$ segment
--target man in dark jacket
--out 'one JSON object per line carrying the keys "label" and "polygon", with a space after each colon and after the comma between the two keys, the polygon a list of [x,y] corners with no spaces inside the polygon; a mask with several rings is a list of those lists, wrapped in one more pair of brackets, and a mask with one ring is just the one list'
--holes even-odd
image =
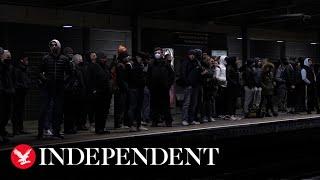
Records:
{"label": "man in dark jacket", "polygon": [[171,127],[173,120],[170,111],[170,101],[169,90],[171,86],[174,82],[175,75],[171,68],[164,60],[163,52],[161,48],[155,48],[154,53],[154,60],[153,64],[149,67],[148,71],[147,80],[147,84],[150,90],[150,104],[151,112],[152,126],[157,127],[160,117],[163,117],[167,127]]}
{"label": "man in dark jacket", "polygon": [[[136,56],[136,57],[132,59],[132,62],[129,68],[128,73],[128,100],[129,104],[128,113],[129,124],[128,125],[131,129],[129,130],[134,131],[149,130],[140,124],[142,119],[141,115],[144,93],[145,82],[143,69],[142,58],[138,56]],[[136,130],[133,126],[133,121],[137,122],[137,128]]]}
{"label": "man in dark jacket", "polygon": [[52,106],[52,114],[49,114],[53,118],[49,118],[52,122],[53,133],[53,137],[62,138],[64,137],[60,133],[63,116],[63,110],[64,88],[64,83],[65,75],[70,73],[70,69],[68,61],[68,58],[60,53],[61,49],[61,43],[55,39],[49,42],[50,51],[49,54],[44,56],[40,68],[40,78],[43,84],[42,93],[43,99],[42,106],[40,112],[40,117],[38,127],[38,138],[43,138],[43,134],[45,123],[47,116],[48,109]]}
{"label": "man in dark jacket", "polygon": [[12,101],[15,93],[14,80],[14,74],[11,57],[11,53],[7,50],[4,50],[2,56],[0,53],[0,138],[0,143],[5,143],[9,141],[8,137],[8,133],[5,129],[10,117]]}
{"label": "man in dark jacket", "polygon": [[237,120],[239,119],[235,117],[236,111],[237,97],[239,96],[240,86],[240,80],[238,68],[236,62],[236,57],[229,57],[227,60],[227,71],[226,75],[227,79],[227,107],[228,115],[231,117],[228,119],[233,120]]}
{"label": "man in dark jacket", "polygon": [[118,48],[118,55],[116,59],[115,66],[114,64],[113,76],[115,88],[114,97],[114,127],[117,128],[126,128],[124,129],[130,128],[126,125],[128,125],[128,120],[127,115],[128,105],[127,100],[128,102],[128,82],[127,84],[129,62],[130,58],[128,54],[128,51],[126,47],[122,45],[121,44]]}
{"label": "man in dark jacket", "polygon": [[[106,111],[108,99],[110,92],[110,74],[106,73],[106,72],[101,65],[98,59],[90,57],[93,61],[89,64],[87,71],[88,96],[91,100],[92,104],[92,112],[95,118],[95,133],[98,134],[105,134],[110,132],[105,130],[106,116]],[[95,56],[96,58],[96,55],[93,51],[90,56]]]}
{"label": "man in dark jacket", "polygon": [[23,129],[24,114],[25,108],[25,99],[28,91],[31,85],[31,80],[28,73],[28,63],[29,65],[28,57],[24,55],[23,54],[17,62],[15,66],[14,73],[15,71],[15,88],[16,92],[14,98],[14,110],[12,122],[13,124],[13,134],[16,135],[22,134],[26,134],[26,133]]}
{"label": "man in dark jacket", "polygon": [[183,125],[196,124],[201,124],[197,121],[198,105],[200,93],[202,86],[202,74],[204,69],[203,68],[200,62],[201,61],[200,57],[197,56],[197,52],[194,50],[192,50],[190,55],[189,60],[186,65],[185,74],[185,79],[187,86],[190,90],[190,103],[188,109],[188,120],[187,122],[183,121],[182,123]]}

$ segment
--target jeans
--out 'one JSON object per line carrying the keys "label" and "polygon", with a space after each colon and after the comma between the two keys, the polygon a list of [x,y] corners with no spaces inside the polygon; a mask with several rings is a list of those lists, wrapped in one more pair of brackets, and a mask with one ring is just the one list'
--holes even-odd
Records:
{"label": "jeans", "polygon": [[190,104],[191,96],[192,87],[191,86],[187,87],[184,91],[184,98],[182,108],[182,120],[184,121],[188,121],[189,119],[189,108]]}
{"label": "jeans", "polygon": [[[52,124],[53,134],[59,135],[58,134],[60,133],[62,121],[63,119],[63,113],[64,93],[64,87],[62,86],[57,86],[54,88],[44,88],[41,93],[42,95],[42,104],[40,112],[40,118],[38,122],[38,132],[41,136],[43,134],[43,130],[47,127],[44,126],[51,123]],[[52,111],[52,113],[48,112]]]}
{"label": "jeans", "polygon": [[128,125],[130,128],[133,124],[133,122],[135,119],[137,123],[137,127],[140,127],[141,125],[141,111],[143,102],[144,90],[145,89],[129,89],[128,93],[129,99],[128,119],[129,120]]}
{"label": "jeans", "polygon": [[248,86],[244,86],[244,94],[245,92],[244,99],[244,113],[248,113],[249,111],[249,106],[253,100],[254,95],[255,93],[254,88],[249,88]]}
{"label": "jeans", "polygon": [[142,113],[142,118],[145,122],[149,122],[150,118],[150,92],[147,86],[146,88],[145,86],[144,90],[144,94],[143,101],[142,110],[141,115]]}

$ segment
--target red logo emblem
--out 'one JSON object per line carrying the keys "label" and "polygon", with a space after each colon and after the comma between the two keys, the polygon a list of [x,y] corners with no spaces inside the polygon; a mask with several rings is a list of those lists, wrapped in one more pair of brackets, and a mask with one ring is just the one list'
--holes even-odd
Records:
{"label": "red logo emblem", "polygon": [[27,169],[31,167],[32,167],[35,162],[36,158],[36,154],[34,150],[31,146],[24,144],[20,144],[13,149],[11,153],[11,161],[14,166],[20,169]]}

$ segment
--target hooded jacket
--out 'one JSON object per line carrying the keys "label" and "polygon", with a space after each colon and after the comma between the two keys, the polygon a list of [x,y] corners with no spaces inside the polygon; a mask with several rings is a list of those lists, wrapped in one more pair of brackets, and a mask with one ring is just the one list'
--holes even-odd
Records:
{"label": "hooded jacket", "polygon": [[219,60],[219,68],[217,72],[216,77],[221,87],[227,87],[227,82],[226,71],[226,67],[227,63],[226,60],[226,56],[221,56]]}
{"label": "hooded jacket", "polygon": [[268,68],[274,68],[274,65],[271,63],[266,63],[262,68],[261,84],[262,90],[262,95],[268,96],[266,95],[273,95],[274,93],[274,79],[273,72],[271,71],[267,71]]}
{"label": "hooded jacket", "polygon": [[313,70],[310,68],[309,61],[310,58],[306,58],[304,61],[304,64],[301,71],[301,76],[303,81],[304,81],[306,85],[314,84],[316,79],[315,80],[315,75]]}
{"label": "hooded jacket", "polygon": [[46,55],[42,58],[42,62],[40,66],[40,77],[42,81],[46,83],[47,86],[52,86],[63,85],[65,77],[65,75],[69,75],[71,70],[70,65],[66,56],[62,55],[60,55],[56,56],[50,53],[51,54]]}

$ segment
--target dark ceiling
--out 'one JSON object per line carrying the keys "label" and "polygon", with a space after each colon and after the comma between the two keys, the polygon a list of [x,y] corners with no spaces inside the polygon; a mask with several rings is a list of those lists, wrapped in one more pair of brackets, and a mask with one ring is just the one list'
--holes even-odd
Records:
{"label": "dark ceiling", "polygon": [[298,30],[320,30],[320,0],[210,0],[165,0],[157,1],[151,0],[147,1],[131,0],[54,0],[56,1],[49,0],[45,1],[41,0],[27,0],[23,1],[13,0],[0,0],[0,4],[6,4],[30,6],[81,11],[122,15],[138,15],[155,18],[166,19],[174,19],[196,23],[226,24],[227,25],[246,25],[250,27],[259,27],[275,29]]}

